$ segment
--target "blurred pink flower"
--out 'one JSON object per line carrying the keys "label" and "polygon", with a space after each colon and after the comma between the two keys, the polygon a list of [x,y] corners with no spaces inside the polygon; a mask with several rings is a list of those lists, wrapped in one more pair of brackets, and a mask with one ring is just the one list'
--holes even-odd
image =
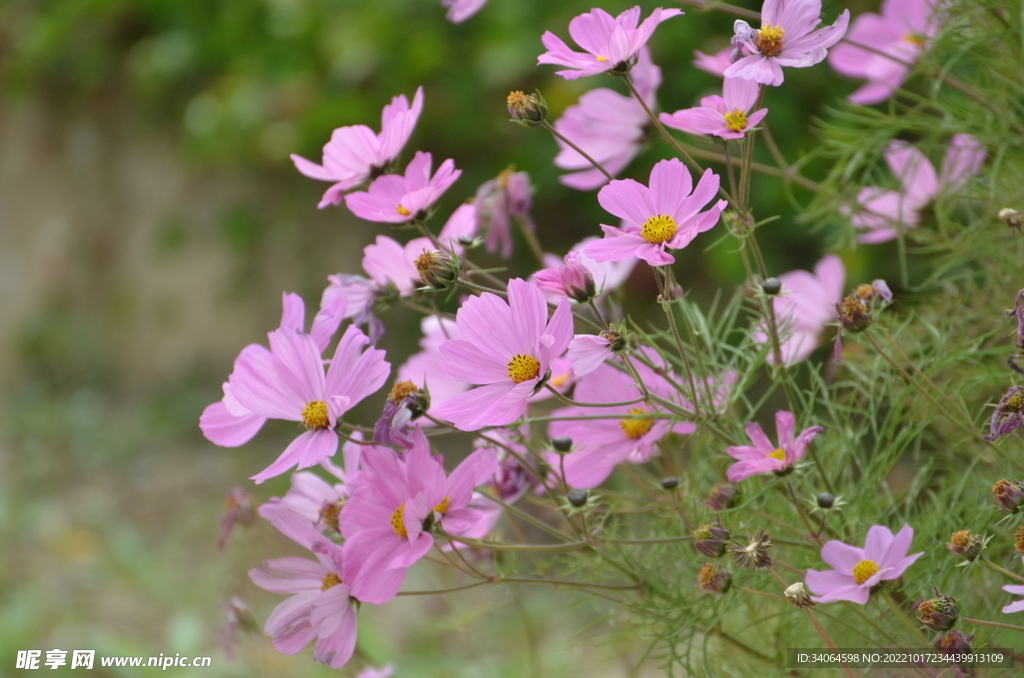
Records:
{"label": "blurred pink flower", "polygon": [[845,34],[849,20],[849,10],[844,10],[833,25],[817,30],[812,30],[820,23],[821,0],[765,0],[761,14],[761,29],[755,30],[743,20],[734,22],[734,36],[731,43],[741,57],[724,72],[725,77],[751,80],[764,85],[780,86],[784,79],[782,67],[809,67],[821,62],[826,57],[828,48],[836,44]]}
{"label": "blurred pink flower", "polygon": [[548,51],[538,57],[538,64],[551,64],[565,66],[570,70],[556,71],[558,75],[570,80],[611,70],[624,71],[629,69],[641,48],[649,40],[658,24],[674,16],[683,14],[682,10],[655,8],[647,19],[638,25],[641,9],[637,6],[613,17],[599,7],[573,18],[569,25],[569,32],[574,41],[585,49],[585,53],[572,51],[562,40],[548,30],[541,38]]}
{"label": "blurred pink flower", "polygon": [[359,672],[356,676],[356,678],[391,678],[394,674],[394,668],[392,664],[388,664],[381,668],[377,668],[369,667]]}
{"label": "blurred pink flower", "polygon": [[753,446],[732,446],[727,448],[727,454],[738,461],[730,466],[727,471],[727,479],[731,482],[739,482],[753,475],[772,473],[783,473],[792,467],[805,453],[808,445],[823,429],[819,426],[811,427],[804,430],[794,439],[795,421],[792,413],[785,411],[778,411],[775,417],[779,446],[772,445],[757,422],[747,423],[746,432]]}
{"label": "blurred pink flower", "polygon": [[371,221],[389,223],[400,223],[424,217],[429,209],[462,173],[455,168],[453,159],[445,160],[431,177],[432,157],[430,153],[417,152],[407,167],[404,175],[390,174],[378,177],[370,185],[367,191],[351,193],[345,196],[346,205],[356,216]]}
{"label": "blurred pink flower", "polygon": [[461,430],[472,431],[485,426],[501,426],[510,424],[525,413],[528,398],[546,373],[553,360],[564,352],[572,337],[572,317],[568,299],[562,299],[549,322],[546,301],[538,285],[514,278],[508,284],[508,303],[490,292],[468,299],[457,312],[457,325],[464,339],[452,339],[442,344],[440,350],[445,359],[441,366],[451,377],[468,383],[484,385],[449,399],[440,405],[439,414]]}
{"label": "blurred pink flower", "polygon": [[[582,94],[578,104],[568,107],[554,124],[556,130],[579,147],[612,175],[616,175],[624,169],[639,152],[649,118],[638,101],[608,88],[598,88]],[[579,170],[560,176],[559,181],[565,185],[580,190],[591,190],[604,185],[608,179],[586,159],[560,139],[556,140],[561,150],[554,160],[556,166],[569,170]],[[639,52],[638,59],[630,74],[638,92],[652,110],[656,107],[656,92],[662,81],[661,69],[651,61],[649,49],[645,46]]]}
{"label": "blurred pink flower", "polygon": [[[837,255],[827,255],[818,262],[813,273],[801,270],[793,271],[777,276],[782,284],[780,293],[772,299],[780,338],[783,363],[788,366],[804,360],[817,348],[819,337],[826,324],[835,321],[835,304],[842,300],[845,281],[845,268]],[[756,342],[765,343],[770,341],[765,324],[760,322],[753,330],[752,335]],[[768,362],[775,362],[774,350],[768,352]]]}
{"label": "blurred pink flower", "polygon": [[719,77],[724,77],[724,72],[732,63],[731,57],[733,52],[733,47],[728,47],[712,55],[709,55],[694,49],[694,66],[699,69],[703,70]]}
{"label": "blurred pink flower", "polygon": [[713,95],[702,98],[700,107],[680,110],[672,114],[662,113],[659,118],[665,125],[694,134],[710,134],[725,139],[738,139],[743,137],[748,129],[755,127],[766,115],[769,110],[762,108],[752,114],[750,112],[758,97],[759,87],[755,81],[738,78],[725,78],[723,85],[723,96]]}
{"label": "blurred pink flower", "polygon": [[483,8],[486,4],[488,0],[442,0],[442,6],[449,9],[446,15],[447,20],[453,23],[462,23],[471,17]]}
{"label": "blurred pink flower", "polygon": [[331,140],[323,147],[323,165],[318,165],[295,154],[290,156],[299,171],[310,178],[335,182],[326,192],[318,205],[321,209],[331,204],[338,205],[341,201],[343,192],[384,171],[394,161],[411,134],[422,110],[423,94],[421,86],[415,94],[411,108],[404,94],[397,96],[383,109],[381,132],[378,136],[366,125],[357,125],[338,128],[333,132]]}
{"label": "blurred pink flower", "polygon": [[527,229],[532,232],[534,225],[529,215],[532,199],[529,178],[527,172],[515,172],[507,168],[495,179],[490,180],[481,185],[477,191],[474,202],[476,219],[475,233],[486,233],[485,244],[487,251],[492,253],[500,251],[500,256],[507,259],[511,257],[513,244],[512,239],[510,218],[519,217]]}
{"label": "blurred pink flower", "polygon": [[811,599],[822,604],[843,600],[863,605],[867,603],[872,587],[882,581],[896,579],[924,553],[922,552],[907,556],[915,531],[907,524],[894,536],[885,526],[874,525],[869,529],[863,550],[832,539],[821,548],[821,559],[834,569],[829,571],[818,571],[811,569],[806,570],[806,584],[811,591],[818,595]]}
{"label": "blurred pink flower", "polygon": [[605,210],[624,220],[624,229],[601,224],[606,237],[586,245],[584,252],[595,261],[620,261],[635,257],[643,259],[653,266],[667,265],[676,261],[665,249],[679,249],[686,246],[700,233],[708,230],[718,223],[720,214],[728,204],[725,200],[719,200],[711,209],[699,213],[700,209],[713,199],[719,187],[719,177],[708,168],[691,194],[692,182],[689,172],[677,158],[658,162],[651,171],[649,187],[630,179],[612,181],[599,192],[598,201]]}
{"label": "blurred pink flower", "polygon": [[[868,12],[860,15],[855,19],[845,42],[834,47],[827,56],[830,64],[837,72],[850,77],[865,78],[869,81],[847,98],[852,103],[862,105],[876,104],[890,98],[903,82],[927,41],[937,33],[937,25],[932,19],[935,0],[883,0],[880,14]],[[869,47],[872,51],[857,45]]]}

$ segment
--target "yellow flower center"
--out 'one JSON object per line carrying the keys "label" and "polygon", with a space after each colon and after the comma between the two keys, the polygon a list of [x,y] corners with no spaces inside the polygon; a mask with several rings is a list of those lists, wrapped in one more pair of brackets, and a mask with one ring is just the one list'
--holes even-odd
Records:
{"label": "yellow flower center", "polygon": [[507,374],[516,384],[539,377],[540,363],[536,358],[526,354],[516,354],[507,364]]}
{"label": "yellow flower center", "polygon": [[398,506],[389,520],[393,530],[400,538],[405,538],[409,535],[403,521],[404,509],[404,502]]}
{"label": "yellow flower center", "polygon": [[[654,423],[654,419],[634,417],[630,418],[625,418],[620,421],[620,426],[627,438],[634,439],[639,439],[649,431]],[[639,415],[648,414],[648,410],[638,407],[629,409],[629,414],[634,415]]]}
{"label": "yellow flower center", "polygon": [[396,405],[418,389],[412,381],[402,381],[395,383],[387,398]]}
{"label": "yellow flower center", "polygon": [[756,46],[761,55],[768,57],[774,57],[781,53],[784,30],[780,25],[771,26],[766,24],[759,29],[757,37],[755,41]]}
{"label": "yellow flower center", "polygon": [[776,460],[785,461],[786,458],[786,454],[784,450],[780,448],[776,448],[774,451],[767,455],[768,457],[778,459]]}
{"label": "yellow flower center", "polygon": [[397,213],[403,216],[407,216],[411,215],[411,211],[405,207],[400,204],[396,209]]}
{"label": "yellow flower center", "polygon": [[307,428],[316,430],[327,429],[330,425],[327,407],[324,401],[318,400],[307,402],[302,412],[302,419],[303,423]]}
{"label": "yellow flower center", "polygon": [[599,62],[607,62],[608,60],[607,58],[598,55],[595,59]]}
{"label": "yellow flower center", "polygon": [[970,540],[971,534],[970,530],[962,530],[954,532],[951,536],[950,543],[957,548],[963,548],[967,546]]}
{"label": "yellow flower center", "polygon": [[656,244],[665,242],[674,236],[678,228],[677,224],[671,216],[663,215],[657,215],[649,218],[645,221],[642,227],[641,232],[642,237],[649,243]]}
{"label": "yellow flower center", "polygon": [[917,33],[913,32],[910,32],[906,34],[901,38],[905,41],[918,46],[923,46],[925,43],[925,37]]}
{"label": "yellow flower center", "polygon": [[1008,412],[1019,413],[1024,409],[1024,390],[1018,391],[1008,398],[1006,403],[1003,409]]}
{"label": "yellow flower center", "polygon": [[852,574],[855,582],[859,585],[864,583],[878,572],[880,568],[874,561],[868,560],[863,560],[856,564],[853,569]]}
{"label": "yellow flower center", "polygon": [[440,503],[433,508],[433,511],[437,512],[443,516],[446,512],[448,508],[450,497],[446,496]]}
{"label": "yellow flower center", "polygon": [[321,591],[325,591],[333,587],[342,583],[340,577],[336,573],[330,572],[323,577]]}
{"label": "yellow flower center", "polygon": [[552,377],[548,382],[551,386],[556,388],[561,386],[565,384],[568,380],[570,375],[567,371],[558,375]]}
{"label": "yellow flower center", "polygon": [[740,109],[736,109],[731,112],[725,113],[724,116],[726,123],[726,127],[730,130],[736,132],[740,132],[746,129],[748,123],[746,113]]}

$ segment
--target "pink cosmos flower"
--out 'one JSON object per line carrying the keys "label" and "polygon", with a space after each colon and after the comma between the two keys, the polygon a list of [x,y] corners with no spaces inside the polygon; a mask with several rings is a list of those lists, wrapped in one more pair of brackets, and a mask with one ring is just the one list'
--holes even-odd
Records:
{"label": "pink cosmos flower", "polygon": [[942,166],[941,174],[937,175],[934,166],[921,151],[902,140],[893,140],[884,154],[887,164],[903,186],[901,191],[893,191],[877,187],[863,187],[858,195],[857,201],[861,208],[850,217],[854,227],[867,231],[858,236],[861,243],[876,244],[897,238],[901,228],[913,228],[919,223],[922,209],[943,191],[954,192],[964,185],[968,179],[979,172],[988,152],[976,139],[966,134],[953,135]]}
{"label": "pink cosmos flower", "polygon": [[474,487],[484,482],[494,471],[497,461],[492,450],[479,450],[468,457],[447,478],[439,459],[431,456],[429,443],[418,428],[413,436],[415,441],[403,460],[389,449],[376,446],[364,450],[362,460],[363,478],[341,511],[340,526],[346,541],[343,547],[345,580],[352,582],[352,596],[362,601],[377,604],[385,602],[396,595],[404,579],[406,569],[423,556],[433,545],[432,526],[440,523],[448,534],[459,535],[480,521],[479,511],[468,508]]}
{"label": "pink cosmos flower", "polygon": [[512,252],[511,217],[518,217],[529,231],[534,231],[534,225],[529,215],[532,199],[529,178],[527,172],[516,172],[506,169],[495,179],[486,182],[480,186],[476,194],[474,203],[477,222],[476,231],[486,233],[485,244],[487,251],[493,253],[499,251],[502,258],[511,258]]}
{"label": "pink cosmos flower", "polygon": [[539,271],[533,275],[533,280],[539,288],[546,292],[569,297],[580,303],[584,303],[596,296],[596,286],[594,278],[588,267],[584,264],[580,253],[571,251],[564,256],[564,264],[556,267]]}
{"label": "pink cosmos flower", "polygon": [[[620,416],[613,419],[552,421],[549,427],[549,436],[553,438],[563,436],[572,438],[575,450],[564,457],[565,480],[571,487],[588,488],[600,485],[620,462],[643,463],[656,453],[656,443],[670,432],[689,434],[696,430],[695,426],[687,422],[675,422],[666,418],[644,418],[649,414],[659,414],[664,411],[658,406],[650,408],[641,404],[594,408],[570,407],[557,410],[551,414],[556,417],[587,416],[596,414]],[[632,400],[640,395],[639,388],[631,376],[609,365],[603,365],[581,378],[574,391],[574,399],[579,402],[592,403],[605,403]],[[666,380],[644,365],[637,363],[637,369],[648,388],[659,396],[678,399],[677,395]],[[656,354],[646,352],[649,357],[656,358]]]}
{"label": "pink cosmos flower", "polygon": [[373,181],[366,192],[354,192],[345,196],[346,205],[356,216],[371,221],[390,223],[400,223],[425,217],[428,210],[462,173],[455,168],[453,159],[445,160],[431,177],[432,157],[430,153],[417,152],[407,167],[404,176],[393,174],[381,176]]}
{"label": "pink cosmos flower", "polygon": [[[1018,612],[1024,609],[1024,599],[1017,600],[1001,608],[1001,611],[1008,614]],[[1024,585],[1006,585],[1002,587],[1002,589],[1012,594],[1019,595],[1024,595]]]}
{"label": "pink cosmos flower", "polygon": [[762,108],[752,114],[750,112],[757,99],[759,87],[755,81],[738,78],[724,78],[723,96],[713,95],[702,98],[700,107],[681,110],[671,114],[662,113],[659,118],[667,126],[696,134],[710,134],[725,139],[738,139],[743,137],[748,129],[756,126],[766,115],[769,110]]}
{"label": "pink cosmos flower", "polygon": [[[622,171],[640,151],[649,117],[637,100],[606,88],[598,88],[582,94],[577,105],[568,107],[554,124],[556,130],[579,147],[614,176]],[[557,139],[560,151],[554,160],[556,166],[569,170],[579,170],[558,177],[564,185],[580,190],[591,190],[604,185],[608,179],[585,158],[562,141]],[[652,62],[649,49],[645,46],[639,52],[638,59],[630,74],[634,85],[643,99],[652,110],[656,107],[656,92],[662,81],[661,69]]]}
{"label": "pink cosmos flower", "polygon": [[757,422],[749,422],[746,428],[746,432],[753,446],[732,446],[727,448],[727,454],[738,461],[727,469],[727,479],[731,482],[738,482],[754,475],[773,473],[779,474],[784,473],[803,457],[809,444],[823,429],[819,425],[803,430],[794,440],[795,421],[791,412],[779,411],[776,415],[776,425],[779,442],[778,446],[772,445]]}
{"label": "pink cosmos flower", "polygon": [[[793,271],[777,276],[782,284],[781,292],[772,300],[779,331],[783,364],[790,365],[803,361],[811,355],[817,346],[819,337],[824,327],[835,319],[835,304],[842,300],[845,281],[845,268],[837,255],[827,255],[819,261],[813,274],[802,270]],[[763,322],[754,329],[753,338],[762,344],[771,341]],[[768,362],[775,362],[774,351],[768,351]]]}
{"label": "pink cosmos flower", "polygon": [[744,20],[735,21],[732,43],[742,56],[723,73],[725,77],[751,80],[761,84],[777,86],[782,84],[784,78],[782,67],[809,67],[821,62],[826,57],[828,48],[836,44],[845,34],[849,20],[849,10],[844,10],[832,26],[813,31],[820,22],[821,0],[765,0],[762,9],[762,27],[755,31]]}
{"label": "pink cosmos flower", "polygon": [[816,596],[811,599],[822,604],[844,600],[864,605],[868,602],[871,588],[881,581],[898,579],[907,568],[921,556],[923,552],[907,556],[915,531],[907,524],[895,536],[884,526],[874,525],[869,529],[863,549],[834,540],[827,542],[821,550],[822,560],[835,569],[828,571],[818,571],[811,569],[806,570],[806,584]]}
{"label": "pink cosmos flower", "polygon": [[724,73],[727,68],[732,65],[732,59],[733,47],[728,47],[712,55],[709,55],[694,49],[694,66],[699,69],[703,70],[719,77],[724,77]]}
{"label": "pink cosmos flower", "polygon": [[[573,246],[564,258],[546,252],[543,260],[547,267],[534,274],[531,278],[544,292],[549,303],[557,304],[559,299],[569,294],[563,283],[563,268],[570,268],[570,260],[582,266],[586,273],[577,269],[575,273],[585,278],[587,274],[593,279],[596,290],[596,299],[600,299],[619,288],[629,278],[637,263],[636,259],[632,258],[619,262],[597,262],[585,254],[584,250],[589,243],[600,240],[597,236],[589,236]],[[571,283],[580,281],[574,278],[567,280]]]}
{"label": "pink cosmos flower", "polygon": [[335,130],[330,141],[323,147],[323,165],[318,165],[295,154],[290,155],[297,169],[304,175],[314,179],[335,182],[326,192],[318,206],[321,210],[328,205],[340,203],[344,192],[386,169],[395,159],[411,135],[422,109],[423,94],[421,86],[415,94],[411,108],[404,94],[397,96],[383,109],[381,133],[376,136],[369,127],[362,125],[342,127]]}
{"label": "pink cosmos flower", "polygon": [[637,6],[623,12],[614,18],[602,9],[593,9],[572,19],[569,25],[570,36],[588,52],[582,53],[573,51],[559,38],[548,30],[541,38],[548,51],[538,57],[538,64],[551,64],[565,66],[569,69],[555,72],[569,80],[614,70],[622,72],[628,70],[641,48],[650,38],[658,24],[674,16],[684,14],[681,10],[655,8],[647,19],[638,25],[641,9]]}
{"label": "pink cosmos flower", "polygon": [[290,598],[276,607],[267,620],[264,631],[272,638],[275,649],[286,654],[294,655],[315,638],[313,658],[336,669],[341,667],[350,659],[355,647],[357,623],[350,596],[350,589],[343,577],[342,547],[326,539],[310,524],[296,514],[281,512],[275,516],[274,523],[285,534],[312,551],[319,562],[293,557],[288,557],[267,561],[249,572],[250,579],[259,587],[273,593],[292,594]]}
{"label": "pink cosmos flower", "polygon": [[240,357],[229,380],[232,393],[245,408],[262,417],[302,422],[307,430],[294,440],[276,461],[253,478],[258,484],[295,466],[301,469],[318,463],[337,452],[338,438],[333,429],[342,415],[361,400],[381,388],[391,369],[384,359],[384,351],[373,349],[362,351],[369,340],[357,327],[349,326],[338,345],[325,377],[320,351],[312,337],[296,330],[280,329],[269,334],[271,351],[254,345]]}
{"label": "pink cosmos flower", "polygon": [[[883,0],[880,15],[870,12],[862,14],[856,18],[845,41],[832,49],[828,56],[830,65],[838,72],[849,77],[865,78],[869,81],[847,98],[852,103],[862,105],[876,104],[890,98],[903,82],[927,41],[936,34],[938,27],[932,20],[935,0]],[[875,51],[864,50],[861,45],[868,47]]]}
{"label": "pink cosmos flower", "polygon": [[485,426],[501,426],[510,424],[525,413],[528,398],[544,377],[553,360],[564,352],[572,337],[571,307],[567,299],[561,301],[548,322],[546,300],[537,285],[517,278],[508,283],[508,303],[490,292],[468,299],[458,311],[456,322],[464,338],[447,340],[439,349],[445,359],[441,366],[451,377],[473,384],[485,384],[441,403],[439,413],[461,430],[472,431]]}
{"label": "pink cosmos flower", "polygon": [[691,194],[692,182],[690,174],[680,160],[674,158],[658,162],[651,171],[649,188],[631,179],[612,181],[599,192],[598,201],[605,210],[624,220],[624,229],[601,224],[606,237],[586,245],[584,252],[595,261],[620,261],[633,257],[643,259],[653,266],[667,265],[676,261],[665,249],[679,249],[686,246],[700,233],[708,230],[718,223],[720,213],[726,208],[728,202],[720,199],[710,210],[699,212],[715,195],[719,187],[719,177],[708,168]]}
{"label": "pink cosmos flower", "polygon": [[486,5],[487,0],[442,0],[442,6],[448,8],[446,19],[453,23],[462,23],[471,17]]}
{"label": "pink cosmos flower", "polygon": [[416,238],[403,245],[388,236],[377,236],[375,243],[364,248],[363,268],[369,276],[379,287],[385,288],[392,284],[401,296],[407,296],[424,285],[415,261],[425,252],[436,249],[430,239],[425,237]]}
{"label": "pink cosmos flower", "polygon": [[[205,436],[217,445],[231,447],[239,446],[250,440],[260,429],[267,418],[254,413],[240,403],[233,395],[230,383],[226,382],[222,386],[224,396],[222,400],[208,406],[201,415],[199,425]],[[347,300],[339,297],[333,297],[322,304],[312,323],[310,335],[322,353],[326,348],[346,314]],[[283,309],[280,328],[302,331],[305,323],[305,308],[302,298],[293,293],[283,293],[282,298]],[[251,346],[244,349],[236,362],[236,367],[242,356],[261,347]]]}

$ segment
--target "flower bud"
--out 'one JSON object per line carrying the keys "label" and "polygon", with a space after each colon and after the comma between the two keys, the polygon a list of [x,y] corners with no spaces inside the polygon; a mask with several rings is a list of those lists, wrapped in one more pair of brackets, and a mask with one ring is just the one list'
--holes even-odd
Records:
{"label": "flower bud", "polygon": [[661,484],[662,488],[668,491],[674,490],[678,486],[679,480],[676,476],[670,476],[662,479]]}
{"label": "flower bud", "polygon": [[618,332],[614,330],[605,330],[600,332],[600,336],[610,342],[608,347],[611,352],[615,353],[621,351],[625,346],[626,342],[624,337]]}
{"label": "flower bud", "polygon": [[550,439],[551,445],[556,451],[563,453],[569,452],[572,448],[573,442],[572,438],[563,436]]}
{"label": "flower bud", "polygon": [[579,252],[569,252],[564,257],[565,265],[558,269],[562,289],[567,296],[582,304],[593,298],[596,294],[596,288],[593,276],[589,269],[580,260]]}
{"label": "flower bud", "polygon": [[826,510],[833,508],[835,501],[835,497],[830,493],[824,492],[817,495],[816,500],[819,507]]}
{"label": "flower bud", "polygon": [[588,493],[586,489],[573,488],[567,494],[567,498],[569,502],[573,507],[578,508],[582,507],[587,503]]}
{"label": "flower bud", "polygon": [[459,275],[459,265],[457,259],[442,251],[424,249],[414,263],[422,281],[426,286],[441,290],[446,289],[452,285]]}
{"label": "flower bud", "polygon": [[1024,233],[1024,222],[1022,222],[1020,211],[1010,208],[1004,208],[999,211],[998,215],[999,219],[1005,221],[1009,227]]}
{"label": "flower bud", "polygon": [[508,95],[507,100],[508,111],[512,121],[530,127],[535,127],[541,124],[547,117],[547,104],[538,90],[534,94],[526,95],[521,91],[513,91]]}
{"label": "flower bud", "polygon": [[961,632],[957,630],[953,630],[940,636],[932,645],[936,649],[951,652],[968,652],[972,649],[970,644],[974,636],[966,636]]}
{"label": "flower bud", "polygon": [[713,485],[710,491],[709,496],[705,503],[708,508],[714,511],[721,511],[734,506],[737,488],[734,484],[726,482],[721,482]]}
{"label": "flower bud", "polygon": [[998,403],[990,421],[990,433],[985,439],[991,441],[999,437],[1009,434],[1024,425],[1024,387],[1016,386],[1011,386]]}
{"label": "flower bud", "polygon": [[698,584],[700,588],[706,591],[725,594],[730,588],[732,583],[731,575],[721,566],[716,564],[708,563],[703,566],[698,575]]}
{"label": "flower bud", "polygon": [[956,622],[959,616],[956,606],[956,600],[952,596],[939,594],[937,589],[933,586],[936,597],[917,603],[916,608],[919,622],[931,630],[938,632],[950,630]]}
{"label": "flower bud", "polygon": [[807,592],[803,582],[796,582],[785,589],[784,594],[790,603],[800,608],[807,608],[812,607],[816,604],[810,597]]}
{"label": "flower bud", "polygon": [[781,281],[775,277],[770,277],[762,281],[761,285],[763,292],[768,295],[774,296],[780,293],[782,286]]}
{"label": "flower bud", "polygon": [[974,561],[983,549],[984,543],[982,539],[968,530],[960,530],[952,534],[949,541],[946,545],[947,549],[952,552],[968,561]]}
{"label": "flower bud", "polygon": [[1008,481],[1005,479],[999,479],[992,488],[992,492],[996,505],[1005,510],[1011,513],[1017,513],[1021,502],[1024,498],[1024,484],[1018,481]]}
{"label": "flower bud", "polygon": [[725,554],[727,545],[731,538],[731,534],[721,523],[721,522],[705,524],[697,528],[694,532],[694,546],[700,553],[709,558],[718,558]]}

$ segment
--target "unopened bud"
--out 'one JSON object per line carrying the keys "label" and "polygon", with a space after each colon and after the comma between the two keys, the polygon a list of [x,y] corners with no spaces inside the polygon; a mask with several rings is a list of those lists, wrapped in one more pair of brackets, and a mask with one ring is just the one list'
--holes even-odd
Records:
{"label": "unopened bud", "polygon": [[731,537],[729,531],[719,522],[705,524],[697,528],[694,532],[694,546],[700,553],[709,558],[718,558],[725,554],[727,545]]}
{"label": "unopened bud", "polygon": [[1001,220],[1005,221],[1009,227],[1024,232],[1024,221],[1022,221],[1020,212],[1011,208],[1004,208],[999,211],[998,216]]}
{"label": "unopened bud", "polygon": [[1024,498],[1024,487],[1020,481],[1009,481],[1005,479],[999,479],[992,488],[992,493],[996,504],[1001,508],[1011,513],[1017,513],[1021,502]]}
{"label": "unopened bud", "polygon": [[587,504],[588,494],[587,490],[577,488],[573,488],[567,494],[567,498],[570,504],[574,507],[579,508]]}
{"label": "unopened bud", "polygon": [[679,483],[679,478],[673,476],[662,479],[661,484],[662,488],[669,491],[673,490],[677,487]]}
{"label": "unopened bud", "polygon": [[436,289],[446,289],[452,285],[459,275],[459,268],[457,260],[447,253],[437,250],[424,250],[416,259],[414,263],[423,283],[427,286]]}
{"label": "unopened bud", "polygon": [[984,542],[981,538],[967,530],[961,530],[953,533],[946,545],[948,550],[969,561],[975,560],[982,550],[984,546]]}
{"label": "unopened bud", "polygon": [[734,506],[737,488],[734,484],[726,482],[720,482],[712,486],[705,504],[710,509],[714,511],[721,511]]}
{"label": "unopened bud", "polygon": [[530,127],[535,127],[539,125],[547,118],[547,105],[539,91],[527,96],[521,91],[512,91],[507,98],[508,111],[512,121]]}
{"label": "unopened bud", "polygon": [[946,631],[952,628],[959,616],[956,606],[956,600],[952,596],[939,594],[938,590],[933,587],[934,592],[936,597],[918,603],[916,607],[919,622],[931,630],[939,632]]}
{"label": "unopened bud", "polygon": [[551,444],[554,449],[559,452],[565,453],[570,451],[574,441],[569,437],[561,436],[550,439]]}
{"label": "unopened bud", "polygon": [[768,295],[777,295],[781,291],[782,285],[781,281],[775,277],[770,277],[761,282],[761,286],[764,293]]}
{"label": "unopened bud", "polygon": [[834,506],[835,498],[831,493],[824,492],[817,495],[816,500],[819,507],[823,509],[830,509]]}

